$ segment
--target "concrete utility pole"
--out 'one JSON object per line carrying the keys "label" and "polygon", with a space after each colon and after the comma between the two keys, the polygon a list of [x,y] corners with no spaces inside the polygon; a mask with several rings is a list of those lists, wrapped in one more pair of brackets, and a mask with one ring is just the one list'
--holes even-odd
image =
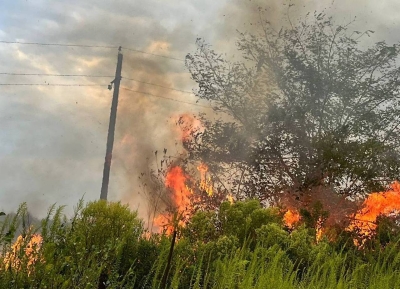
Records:
{"label": "concrete utility pole", "polygon": [[[115,85],[114,86],[112,104],[111,108],[109,125],[107,141],[106,153],[103,174],[102,185],[101,190],[100,199],[107,200],[109,180],[111,164],[115,129],[117,112],[119,92],[121,77],[122,66],[123,56],[121,52],[121,47],[119,47],[117,67],[116,68],[115,79],[110,83]],[[109,89],[113,88],[110,84]]]}

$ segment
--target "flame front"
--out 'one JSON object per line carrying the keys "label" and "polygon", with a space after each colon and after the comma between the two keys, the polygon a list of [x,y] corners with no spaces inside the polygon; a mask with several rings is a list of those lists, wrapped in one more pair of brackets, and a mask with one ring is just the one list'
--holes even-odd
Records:
{"label": "flame front", "polygon": [[[154,224],[159,227],[164,229],[167,234],[171,234],[174,229],[174,222],[177,221],[180,225],[184,226],[184,219],[186,219],[192,210],[192,207],[190,198],[192,195],[192,190],[186,186],[186,182],[189,178],[184,172],[182,168],[178,166],[176,166],[169,169],[165,179],[165,187],[172,189],[172,194],[171,198],[172,204],[169,205],[169,211],[154,218]],[[174,220],[175,217],[178,220]]]}
{"label": "flame front", "polygon": [[301,218],[300,214],[297,211],[289,210],[284,214],[283,218],[285,225],[289,228],[293,228],[295,223],[299,222]]}
{"label": "flame front", "polygon": [[392,214],[398,214],[400,211],[400,183],[396,181],[391,186],[390,190],[383,192],[371,193],[368,197],[363,203],[363,207],[353,216],[353,220],[350,225],[345,229],[349,231],[357,232],[361,239],[362,239],[361,244],[355,240],[355,245],[362,245],[366,240],[371,238],[375,233],[377,226],[376,222],[379,215],[389,216]]}
{"label": "flame front", "polygon": [[191,208],[191,204],[190,197],[192,193],[191,189],[187,187],[186,182],[189,177],[184,173],[182,168],[178,166],[171,168],[167,174],[165,181],[165,185],[173,190],[173,198],[174,206],[177,211],[182,212],[189,211]]}

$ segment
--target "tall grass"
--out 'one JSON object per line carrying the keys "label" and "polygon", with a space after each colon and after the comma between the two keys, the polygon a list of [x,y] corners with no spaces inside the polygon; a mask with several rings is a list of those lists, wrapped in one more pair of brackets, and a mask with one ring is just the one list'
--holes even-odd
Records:
{"label": "tall grass", "polygon": [[[149,237],[143,233],[143,226],[136,214],[120,204],[99,202],[85,205],[80,201],[73,217],[68,219],[62,214],[62,207],[51,207],[46,218],[36,227],[31,227],[27,219],[28,215],[26,205],[22,204],[15,215],[7,217],[0,225],[0,288],[83,288],[107,288],[111,289],[134,288],[160,288],[162,278],[167,261],[171,239],[167,236],[154,235]],[[233,235],[222,235],[206,240],[197,240],[182,233],[176,244],[171,268],[168,278],[168,288],[181,289],[214,289],[309,288],[380,288],[400,288],[400,261],[399,238],[393,238],[392,242],[383,246],[378,243],[371,245],[369,249],[360,250],[348,244],[341,247],[324,240],[316,245],[310,230],[302,226],[290,233],[286,231],[277,223],[269,223],[257,228],[242,242]],[[41,234],[43,243],[37,248],[29,248],[29,240],[36,234]],[[14,243],[18,235],[24,236],[17,251]],[[18,262],[14,264],[9,263],[10,253]],[[26,254],[27,249],[31,250],[31,256]]]}
{"label": "tall grass", "polygon": [[191,288],[195,289],[204,288],[222,289],[235,288],[242,289],[281,288],[313,288],[317,289],[326,288],[344,289],[385,288],[400,288],[400,274],[398,264],[386,262],[388,258],[400,259],[400,252],[385,252],[385,257],[379,258],[373,263],[356,262],[353,267],[348,268],[348,254],[344,253],[333,254],[332,256],[319,256],[323,259],[316,259],[310,263],[306,273],[300,278],[294,262],[289,259],[287,253],[276,246],[266,249],[258,245],[251,254],[246,248],[237,249],[228,256],[218,259],[205,271],[201,271],[201,265],[197,264],[195,277],[189,286],[179,282],[182,270],[182,263],[172,278],[171,288]]}

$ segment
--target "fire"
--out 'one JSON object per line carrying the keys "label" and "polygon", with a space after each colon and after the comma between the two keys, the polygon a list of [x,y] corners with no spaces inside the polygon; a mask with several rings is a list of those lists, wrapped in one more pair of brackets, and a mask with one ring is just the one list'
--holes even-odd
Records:
{"label": "fire", "polygon": [[[193,195],[193,190],[187,186],[187,181],[191,178],[185,174],[182,168],[178,166],[174,166],[169,169],[165,178],[165,186],[173,191],[170,199],[171,203],[167,203],[167,212],[159,215],[153,219],[153,223],[168,234],[172,234],[172,233],[177,224],[183,226],[185,222],[193,212],[193,207],[192,203]],[[202,131],[203,128],[200,120],[193,115],[187,114],[181,114],[178,118],[176,123],[179,129],[180,136],[183,146],[184,146],[192,140],[198,132]],[[201,164],[197,167],[200,173],[200,189],[206,191],[209,197],[213,195],[213,188],[210,177],[207,178],[208,165]]]}
{"label": "fire", "polygon": [[230,204],[233,204],[234,203],[234,199],[231,193],[230,192],[227,196],[227,199]]}
{"label": "fire", "polygon": [[324,232],[323,227],[323,220],[320,216],[319,219],[317,221],[315,229],[316,231],[316,242],[318,243],[322,238]]}
{"label": "fire", "polygon": [[170,211],[164,214],[157,216],[154,220],[154,224],[160,227],[160,228],[164,227],[167,234],[171,234],[174,229],[174,224],[176,221],[180,225],[184,225],[184,221],[192,211],[191,199],[190,199],[193,193],[191,189],[185,184],[189,178],[189,176],[185,174],[182,168],[177,166],[170,168],[167,174],[165,180],[165,185],[172,190],[172,194],[171,199],[172,203],[169,206]]}
{"label": "fire", "polygon": [[288,210],[284,215],[283,219],[285,224],[287,227],[292,229],[293,228],[295,223],[299,222],[301,218],[300,214],[296,211],[290,210]]}
{"label": "fire", "polygon": [[180,211],[187,211],[191,208],[191,204],[190,197],[192,194],[192,190],[186,186],[186,182],[189,177],[184,173],[182,168],[178,166],[171,168],[167,174],[165,181],[165,185],[173,190],[173,200],[175,208]]}
{"label": "fire", "polygon": [[[193,199],[194,197],[193,190],[187,186],[187,181],[191,178],[186,174],[180,166],[175,166],[170,168],[165,179],[165,186],[171,189],[172,193],[171,199],[171,203],[167,205],[169,211],[167,213],[161,214],[154,218],[154,224],[164,230],[168,234],[172,234],[174,227],[174,223],[184,227],[186,221],[193,212]],[[214,193],[213,190],[213,185],[210,177],[207,176],[208,168],[207,164],[201,163],[197,168],[200,173],[200,180],[199,189],[206,192],[210,198]],[[233,202],[233,197],[231,201]]]}
{"label": "fire", "polygon": [[21,268],[22,263],[22,259],[24,256],[20,256],[22,248],[24,251],[25,256],[27,259],[27,264],[28,269],[38,260],[38,256],[41,246],[43,240],[41,234],[34,234],[32,235],[28,235],[29,239],[27,239],[20,235],[12,246],[11,251],[5,255],[4,262],[6,268],[12,268],[18,270],[22,269]]}
{"label": "fire", "polygon": [[[297,223],[301,220],[301,216],[297,210],[287,210],[283,217],[283,220],[285,224],[289,229],[293,229],[295,224]],[[315,227],[316,233],[315,237],[317,243],[321,240],[324,233],[324,227],[323,229],[324,220],[320,217],[319,217],[316,223]]]}
{"label": "fire", "polygon": [[155,217],[153,221],[156,226],[160,228],[160,233],[163,232],[165,232],[165,234],[170,235],[173,233],[174,227],[172,217],[170,214],[166,213],[167,214],[161,214],[156,217]]}
{"label": "fire", "polygon": [[[371,193],[363,203],[362,209],[352,216],[353,220],[347,228],[346,230],[351,231],[357,232],[362,240],[361,245],[368,239],[370,239],[375,233],[377,226],[376,222],[379,215],[389,216],[392,214],[398,214],[400,211],[400,183],[396,181],[391,186],[389,190],[385,192],[381,192]],[[361,244],[355,240],[356,246]]]}
{"label": "fire", "polygon": [[208,196],[212,196],[213,194],[213,186],[211,181],[211,177],[209,177],[207,178],[208,167],[206,164],[202,163],[197,167],[197,168],[200,173],[200,189],[208,194]]}
{"label": "fire", "polygon": [[177,123],[179,125],[182,143],[184,143],[190,141],[193,137],[193,136],[196,132],[200,132],[203,128],[200,120],[196,118],[192,115],[187,114],[183,114],[181,115],[180,115],[178,120]]}

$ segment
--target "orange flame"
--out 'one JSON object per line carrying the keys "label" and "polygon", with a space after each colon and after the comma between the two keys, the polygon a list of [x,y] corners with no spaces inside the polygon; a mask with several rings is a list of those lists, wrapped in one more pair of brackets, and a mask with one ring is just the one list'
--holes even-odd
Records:
{"label": "orange flame", "polygon": [[366,240],[371,238],[375,233],[377,226],[376,222],[379,215],[389,216],[392,214],[398,214],[400,211],[400,183],[396,181],[391,186],[389,190],[385,192],[381,192],[371,193],[363,203],[363,208],[353,215],[353,220],[350,224],[346,229],[348,231],[352,231],[357,232],[361,239],[362,239],[361,244],[356,240],[354,241],[356,245],[361,246],[365,243]]}
{"label": "orange flame", "polygon": [[293,228],[295,223],[299,222],[301,218],[301,217],[298,211],[289,210],[284,214],[283,218],[285,225],[289,228]]}
{"label": "orange flame", "polygon": [[34,234],[30,235],[28,240],[20,235],[12,246],[10,252],[6,254],[4,259],[4,263],[7,269],[12,268],[17,270],[21,269],[22,262],[22,258],[25,256],[21,256],[20,257],[21,247],[25,246],[24,251],[26,259],[27,257],[27,265],[29,270],[32,265],[38,260],[38,254],[43,240],[41,234]]}
{"label": "orange flame", "polygon": [[191,210],[191,205],[190,197],[192,194],[192,190],[187,187],[186,182],[189,177],[184,173],[182,168],[178,166],[171,168],[167,174],[165,181],[166,187],[173,189],[173,200],[175,208],[176,209],[181,212]]}
{"label": "orange flame", "polygon": [[165,213],[166,214],[161,214],[155,217],[153,220],[154,225],[156,225],[159,229],[159,233],[160,233],[164,232],[165,234],[170,235],[173,233],[174,227],[172,223],[172,215]]}
{"label": "orange flame", "polygon": [[[171,197],[172,204],[169,205],[171,211],[157,216],[154,220],[154,224],[159,227],[165,229],[166,234],[171,234],[174,229],[174,221],[178,221],[179,225],[184,225],[183,219],[187,218],[191,211],[192,207],[190,198],[192,195],[192,190],[186,186],[186,182],[189,177],[184,173],[182,168],[178,166],[171,168],[168,172],[165,179],[165,185],[172,190],[172,199]],[[174,220],[174,212],[175,216],[178,220]]]}
{"label": "orange flame", "polygon": [[230,192],[227,196],[227,198],[228,202],[232,205],[234,203],[234,199],[232,194]]}
{"label": "orange flame", "polygon": [[209,195],[207,196],[212,196],[213,194],[213,187],[210,176],[207,178],[208,167],[206,164],[202,163],[197,167],[197,168],[200,173],[200,189],[204,191]]}
{"label": "orange flame", "polygon": [[316,231],[316,242],[318,243],[322,238],[324,232],[323,227],[323,221],[321,217],[319,217],[319,219],[317,221],[315,229]]}

